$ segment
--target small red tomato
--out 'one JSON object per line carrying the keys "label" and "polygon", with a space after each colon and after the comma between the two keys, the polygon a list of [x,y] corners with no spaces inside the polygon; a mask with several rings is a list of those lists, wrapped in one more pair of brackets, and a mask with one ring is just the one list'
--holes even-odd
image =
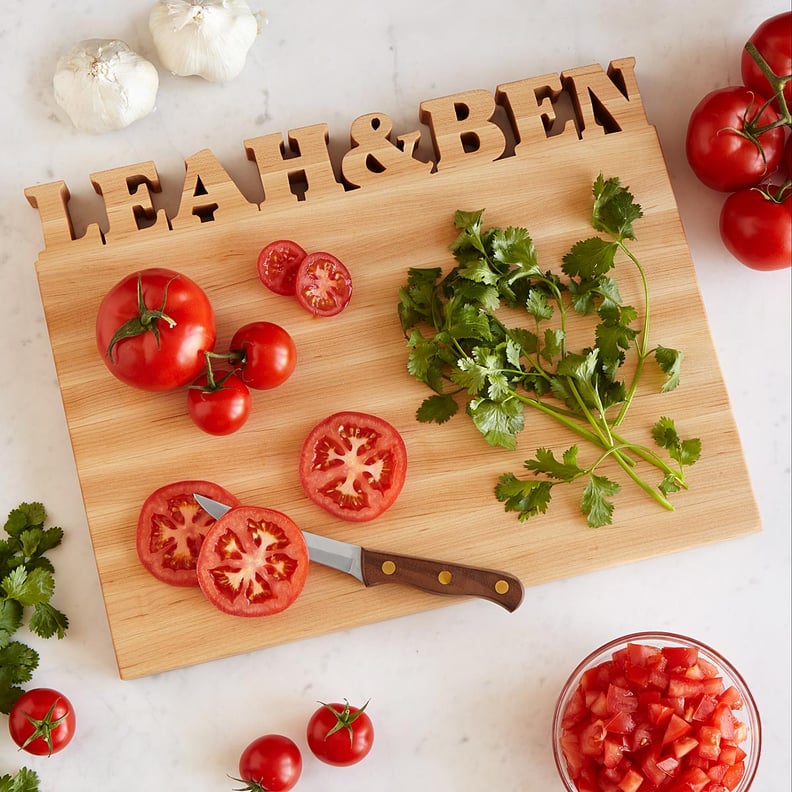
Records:
{"label": "small red tomato", "polygon": [[240,328],[233,336],[230,345],[232,358],[237,359],[240,367],[239,376],[248,387],[256,389],[271,389],[284,383],[291,375],[296,367],[297,353],[295,344],[289,333],[279,325],[270,322],[260,321],[250,323]]}
{"label": "small red tomato", "polygon": [[288,737],[269,733],[252,741],[243,752],[239,761],[239,780],[248,783],[248,789],[258,792],[286,792],[294,788],[301,774],[302,768],[302,759],[298,746]]}
{"label": "small red tomato", "polygon": [[[765,20],[755,31],[749,41],[757,50],[777,77],[783,77],[792,74],[792,12],[787,11]],[[773,92],[767,79],[756,60],[745,48],[741,57],[741,76],[746,86],[760,93],[768,96]],[[782,90],[788,105],[792,104],[792,81],[788,81]]]}
{"label": "small red tomato", "polygon": [[305,250],[298,244],[290,240],[277,240],[264,247],[260,252],[257,259],[257,269],[260,279],[264,285],[276,294],[290,296],[295,294],[296,273],[299,266],[306,254]]}
{"label": "small red tomato", "polygon": [[364,711],[367,704],[360,708],[350,706],[349,701],[342,704],[338,703],[324,704],[314,712],[307,725],[307,739],[309,747],[316,757],[327,764],[338,766],[347,766],[355,764],[367,756],[373,745],[374,733],[373,724],[370,718]]}
{"label": "small red tomato", "polygon": [[25,692],[15,703],[10,711],[8,725],[12,740],[22,749],[33,755],[50,755],[65,748],[74,736],[76,719],[73,707],[67,697],[55,690],[48,688],[35,688]]}
{"label": "small red tomato", "polygon": [[323,252],[309,253],[302,261],[296,273],[296,297],[299,304],[313,315],[326,317],[335,315],[344,310],[350,301],[352,293],[352,278],[346,265],[333,255]]}
{"label": "small red tomato", "polygon": [[691,168],[700,181],[712,189],[727,192],[732,192],[758,184],[777,169],[781,160],[785,139],[784,128],[780,126],[755,136],[754,131],[779,121],[779,116],[770,106],[764,107],[766,100],[759,94],[742,86],[732,86],[713,91],[706,95],[693,110],[689,121],[686,138],[686,155]]}
{"label": "small red tomato", "polygon": [[792,190],[778,191],[774,189],[751,188],[734,193],[725,200],[720,217],[720,233],[724,244],[731,254],[747,267],[758,270],[776,270],[792,267]]}
{"label": "small red tomato", "polygon": [[211,374],[205,373],[198,377],[189,388],[187,394],[188,412],[195,425],[211,435],[228,435],[240,429],[248,419],[251,408],[251,396],[248,387],[235,372],[218,371]]}

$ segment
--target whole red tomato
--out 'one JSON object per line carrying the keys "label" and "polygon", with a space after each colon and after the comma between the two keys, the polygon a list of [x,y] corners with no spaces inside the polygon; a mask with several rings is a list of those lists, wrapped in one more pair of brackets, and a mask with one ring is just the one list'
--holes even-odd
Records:
{"label": "whole red tomato", "polygon": [[271,389],[284,383],[294,371],[297,361],[297,353],[295,344],[289,333],[282,327],[271,322],[259,321],[247,324],[237,330],[232,338],[230,346],[232,359],[237,357],[240,368],[239,376],[245,384],[254,389]]}
{"label": "whole red tomato", "polygon": [[35,688],[27,691],[15,702],[9,714],[8,726],[11,738],[19,747],[33,755],[50,755],[65,748],[72,739],[75,731],[76,717],[71,702],[62,694],[50,688]]}
{"label": "whole red tomato", "polygon": [[314,712],[307,725],[307,740],[309,747],[316,757],[327,764],[338,766],[347,766],[357,763],[367,756],[373,746],[374,730],[370,717],[364,712],[366,705],[360,708],[350,706],[349,701],[342,704],[338,703],[324,704]]}
{"label": "whole red tomato", "polygon": [[239,780],[248,783],[247,789],[259,792],[285,792],[294,788],[301,774],[302,768],[302,758],[298,747],[289,737],[273,734],[258,737],[246,747],[239,760]]}
{"label": "whole red tomato", "polygon": [[772,189],[752,188],[735,193],[727,198],[722,209],[720,219],[720,233],[724,244],[731,254],[747,267],[758,270],[776,270],[792,267],[792,188],[776,192]]}
{"label": "whole red tomato", "polygon": [[188,412],[194,424],[210,435],[228,435],[240,429],[248,419],[251,409],[251,394],[245,382],[233,371],[219,371],[200,375],[189,388],[187,396]]}
{"label": "whole red tomato", "polygon": [[[785,12],[768,19],[759,26],[748,40],[755,47],[777,77],[792,75],[792,12]],[[741,75],[745,85],[761,94],[769,96],[775,92],[756,60],[751,55],[748,50],[744,48],[741,59]],[[792,105],[792,81],[787,81],[783,88],[783,94],[788,105]]]}
{"label": "whole red tomato", "polygon": [[204,352],[212,349],[216,339],[214,311],[205,292],[187,276],[165,268],[151,268],[131,273],[114,286],[101,301],[96,320],[96,340],[99,353],[110,372],[122,382],[145,390],[158,391],[173,390],[189,383],[200,373],[204,365]]}
{"label": "whole red tomato", "polygon": [[686,139],[686,152],[688,161],[694,173],[706,185],[715,190],[731,192],[756,185],[778,168],[782,155],[785,138],[783,125],[756,135],[756,131],[779,121],[779,115],[770,107],[764,107],[766,99],[757,93],[742,86],[731,86],[709,92],[694,109],[689,121]]}

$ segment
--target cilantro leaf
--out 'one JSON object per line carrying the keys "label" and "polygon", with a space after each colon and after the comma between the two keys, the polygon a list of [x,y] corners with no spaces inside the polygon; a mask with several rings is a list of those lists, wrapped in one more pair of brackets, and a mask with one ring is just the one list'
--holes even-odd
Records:
{"label": "cilantro leaf", "polygon": [[680,380],[680,374],[683,357],[683,353],[677,350],[659,346],[655,351],[655,359],[658,365],[663,372],[668,375],[668,378],[661,388],[661,392],[668,392],[678,387]]}
{"label": "cilantro leaf", "polygon": [[600,173],[593,186],[594,203],[592,214],[592,225],[596,230],[606,232],[619,241],[626,239],[634,239],[633,223],[644,215],[641,208],[635,201],[628,189],[622,187],[620,181],[617,177],[606,179]]}
{"label": "cilantro leaf", "polygon": [[55,635],[60,639],[64,638],[69,625],[69,621],[67,616],[48,602],[43,602],[35,605],[34,611],[29,622],[29,626],[32,632],[45,639],[50,638]]}
{"label": "cilantro leaf", "polygon": [[5,530],[8,535],[12,537],[18,537],[24,529],[35,527],[42,527],[46,519],[46,511],[40,502],[35,502],[31,503],[22,503],[16,508],[9,513],[8,518],[5,524]]}
{"label": "cilantro leaf", "polygon": [[562,453],[562,460],[558,460],[550,449],[544,448],[536,449],[535,458],[527,460],[524,465],[527,469],[561,481],[571,481],[586,472],[577,465],[578,446],[574,445]]}
{"label": "cilantro leaf", "polygon": [[592,527],[602,527],[612,523],[613,503],[608,498],[617,494],[621,488],[619,484],[602,475],[591,474],[583,494],[581,505],[582,511],[587,517],[588,525]]}
{"label": "cilantro leaf", "polygon": [[0,776],[0,792],[40,792],[39,779],[37,773],[27,768],[23,767],[13,776],[6,774]]}
{"label": "cilantro leaf", "polygon": [[524,424],[523,405],[519,400],[513,398],[503,401],[494,401],[490,399],[480,397],[469,401],[468,410],[475,425],[490,445],[503,447],[512,450],[516,447],[516,436],[522,429]]}
{"label": "cilantro leaf", "polygon": [[699,438],[695,438],[683,441],[678,434],[674,421],[667,417],[661,417],[652,428],[652,435],[657,445],[668,450],[670,456],[682,466],[692,465],[700,458],[701,450],[701,442]]}
{"label": "cilantro leaf", "polygon": [[615,261],[615,255],[618,248],[616,242],[609,242],[595,236],[575,243],[571,249],[563,258],[563,272],[572,278],[577,277],[590,280],[598,278],[613,268]]}
{"label": "cilantro leaf", "polygon": [[416,413],[416,417],[419,422],[425,423],[434,422],[440,424],[444,423],[456,414],[458,410],[458,404],[451,395],[443,394],[436,394],[425,399],[419,408]]}
{"label": "cilantro leaf", "polygon": [[511,473],[506,473],[501,476],[495,490],[496,498],[505,504],[504,510],[518,512],[519,520],[523,521],[533,516],[546,513],[551,497],[552,482],[534,479],[522,480]]}

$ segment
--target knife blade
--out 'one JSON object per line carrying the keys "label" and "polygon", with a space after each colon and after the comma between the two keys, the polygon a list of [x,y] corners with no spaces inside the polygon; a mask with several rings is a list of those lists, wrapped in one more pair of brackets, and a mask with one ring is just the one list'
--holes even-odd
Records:
{"label": "knife blade", "polygon": [[[512,612],[521,604],[524,591],[521,581],[513,575],[501,571],[414,556],[379,551],[302,530],[308,549],[310,560],[353,576],[367,587],[388,583],[408,585],[430,593],[451,596],[472,596],[489,600]],[[220,519],[231,507],[195,492],[195,501],[215,519]]]}

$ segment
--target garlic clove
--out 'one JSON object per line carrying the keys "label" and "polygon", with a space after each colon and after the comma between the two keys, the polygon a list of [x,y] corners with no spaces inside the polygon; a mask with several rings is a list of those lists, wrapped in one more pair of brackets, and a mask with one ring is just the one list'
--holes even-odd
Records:
{"label": "garlic clove", "polygon": [[158,73],[154,65],[133,51],[123,41],[111,39],[89,39],[80,42],[58,60],[53,79],[54,96],[57,103],[66,113],[76,128],[89,133],[97,134],[122,128],[144,117],[154,110],[159,83]]}
{"label": "garlic clove", "polygon": [[149,26],[159,58],[166,69],[178,76],[196,75],[213,82],[226,82],[237,76],[243,70],[248,53],[259,32],[259,23],[245,0],[159,0],[150,13]]}

